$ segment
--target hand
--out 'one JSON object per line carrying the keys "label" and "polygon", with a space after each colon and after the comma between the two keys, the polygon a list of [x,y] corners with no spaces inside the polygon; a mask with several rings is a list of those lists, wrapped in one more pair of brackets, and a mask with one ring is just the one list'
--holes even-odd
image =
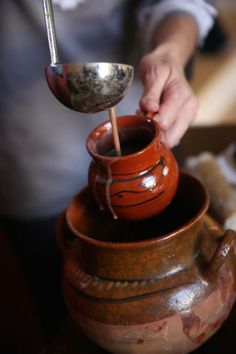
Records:
{"label": "hand", "polygon": [[185,77],[183,68],[177,61],[165,54],[160,54],[157,50],[143,57],[140,63],[140,74],[144,89],[143,95],[140,101],[140,107],[142,111],[157,113],[153,116],[158,121],[161,132],[161,140],[167,147],[171,148],[178,144],[197,114],[198,106],[198,102],[192,90]]}

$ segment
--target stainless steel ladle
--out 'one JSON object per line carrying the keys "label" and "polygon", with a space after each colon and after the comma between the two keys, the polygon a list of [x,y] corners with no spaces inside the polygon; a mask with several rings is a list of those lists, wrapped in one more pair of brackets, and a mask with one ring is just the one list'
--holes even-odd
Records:
{"label": "stainless steel ladle", "polygon": [[43,6],[51,59],[51,65],[46,68],[46,77],[50,88],[55,97],[66,106],[77,111],[87,113],[93,113],[108,109],[119,103],[126,93],[133,79],[133,67],[129,65],[116,63],[105,63],[101,62],[72,64],[64,64],[60,63],[57,46],[55,26],[52,4],[51,0],[43,0]]}

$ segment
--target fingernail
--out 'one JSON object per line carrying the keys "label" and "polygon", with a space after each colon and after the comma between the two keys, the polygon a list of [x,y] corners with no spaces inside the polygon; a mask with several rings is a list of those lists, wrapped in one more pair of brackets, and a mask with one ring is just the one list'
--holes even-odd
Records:
{"label": "fingernail", "polygon": [[150,111],[157,112],[159,108],[159,106],[155,101],[151,100],[144,100],[143,103],[145,106],[147,111]]}

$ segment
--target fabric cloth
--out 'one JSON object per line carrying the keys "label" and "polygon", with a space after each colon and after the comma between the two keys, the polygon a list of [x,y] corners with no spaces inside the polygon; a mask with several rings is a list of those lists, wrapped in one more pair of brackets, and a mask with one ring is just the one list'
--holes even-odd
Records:
{"label": "fabric cloth", "polygon": [[209,195],[210,201],[210,208],[214,213],[214,215],[220,223],[224,226],[225,230],[230,229],[236,230],[236,161],[235,157],[236,147],[235,143],[231,143],[219,155],[215,155],[211,152],[205,151],[196,156],[191,156],[186,159],[185,164],[186,169],[201,180],[205,186]]}
{"label": "fabric cloth", "polygon": [[153,40],[153,35],[158,24],[167,16],[173,13],[178,13],[176,12],[184,13],[192,17],[195,21],[197,25],[198,29],[198,42],[200,46],[204,39],[211,28],[213,23],[213,19],[216,15],[217,11],[213,6],[205,1],[201,0],[191,0],[193,1],[183,0],[179,1],[173,0],[165,0],[158,3],[153,2],[155,1],[150,1],[150,6],[145,5],[143,10],[140,14],[139,20],[144,31],[144,37],[145,47],[150,48]]}
{"label": "fabric cloth", "polygon": [[[50,60],[42,7],[42,2],[37,0],[11,0],[0,2],[1,29],[0,34],[1,59],[0,74],[1,85],[0,98],[0,214],[24,220],[48,217],[57,214],[67,206],[72,196],[87,184],[87,174],[90,158],[86,150],[86,139],[91,130],[101,122],[108,119],[107,112],[91,115],[75,112],[61,105],[49,91],[44,75],[44,67],[49,65]],[[96,7],[94,0],[78,1],[66,1],[54,0],[54,9],[61,62],[92,62],[96,61],[117,62],[128,62],[130,52],[124,50],[123,37],[129,38],[128,47],[132,48],[132,43],[135,39],[134,29],[130,28],[126,19],[135,14],[136,6],[141,5],[137,10],[138,26],[137,36],[142,32],[142,40],[147,43],[147,39],[155,29],[155,24],[172,11],[183,11],[196,18],[201,38],[205,36],[215,13],[213,7],[203,1],[169,1],[96,0]],[[117,107],[118,115],[135,113],[143,89],[137,79],[131,87],[127,95]],[[125,18],[126,27],[134,36],[123,35]],[[128,17],[126,13],[129,9]]]}
{"label": "fabric cloth", "polygon": [[85,0],[53,0],[53,3],[58,4],[62,9],[66,10],[71,9],[69,10],[76,8],[77,5],[81,3],[87,1]]}

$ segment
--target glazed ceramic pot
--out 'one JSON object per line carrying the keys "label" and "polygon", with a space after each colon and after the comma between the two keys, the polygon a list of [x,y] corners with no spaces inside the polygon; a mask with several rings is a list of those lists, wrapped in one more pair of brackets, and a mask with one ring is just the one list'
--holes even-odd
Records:
{"label": "glazed ceramic pot", "polygon": [[218,224],[206,214],[208,206],[208,197],[202,184],[196,178],[181,172],[178,190],[171,204],[160,214],[147,220],[135,222],[120,220],[114,220],[98,209],[88,189],[85,189],[74,198],[67,210],[60,218],[57,225],[57,237],[64,259],[63,284],[64,297],[72,317],[81,330],[100,346],[113,353],[132,354],[160,354],[164,353],[177,354],[187,353],[198,347],[217,331],[227,317],[235,300],[236,292],[236,260],[235,251],[236,237],[233,231],[223,232]]}
{"label": "glazed ceramic pot", "polygon": [[148,218],[159,213],[164,210],[174,197],[178,183],[178,167],[172,152],[163,146],[159,139],[159,131],[157,122],[150,118],[134,116],[124,116],[117,119],[122,155],[121,157],[117,157],[115,153],[113,140],[111,123],[109,121],[102,124],[92,131],[87,140],[87,149],[93,159],[89,169],[89,186],[92,194],[100,208],[108,212],[115,218],[119,218],[129,220],[139,220]]}

